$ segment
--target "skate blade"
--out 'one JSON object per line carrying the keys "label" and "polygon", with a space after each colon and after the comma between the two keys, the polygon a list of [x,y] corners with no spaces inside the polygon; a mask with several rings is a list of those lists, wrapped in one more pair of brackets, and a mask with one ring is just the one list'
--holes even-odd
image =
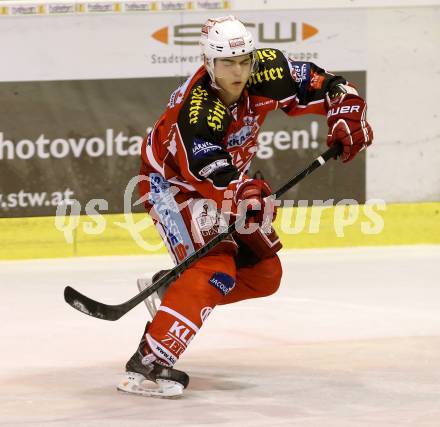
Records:
{"label": "skate blade", "polygon": [[146,380],[143,375],[135,373],[127,373],[125,377],[121,381],[117,387],[117,390],[127,393],[146,397],[167,398],[169,399],[182,397],[184,388],[183,385],[174,381],[162,379],[157,379],[156,383]]}

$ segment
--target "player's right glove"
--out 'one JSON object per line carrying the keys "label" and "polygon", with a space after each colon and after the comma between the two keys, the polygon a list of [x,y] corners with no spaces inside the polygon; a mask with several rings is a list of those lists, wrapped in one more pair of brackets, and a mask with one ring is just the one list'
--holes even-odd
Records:
{"label": "player's right glove", "polygon": [[[252,265],[259,260],[272,257],[281,249],[282,245],[278,236],[271,224],[276,215],[276,207],[275,200],[272,195],[272,191],[269,185],[266,181],[259,179],[247,179],[237,187],[234,199],[239,216],[245,213],[247,217],[245,226],[243,230],[238,229],[233,235],[234,239],[242,245],[246,246],[248,249],[239,251],[239,259],[236,259],[237,265]],[[258,227],[250,227],[250,224],[254,225],[258,223]],[[244,232],[252,229],[252,233]],[[249,257],[252,252],[253,256]]]}
{"label": "player's right glove", "polygon": [[239,215],[246,213],[249,222],[254,222],[260,224],[260,225],[272,222],[276,216],[276,207],[274,203],[274,199],[271,197],[272,191],[270,186],[266,181],[259,179],[246,179],[236,189],[233,200],[235,205],[236,211]]}

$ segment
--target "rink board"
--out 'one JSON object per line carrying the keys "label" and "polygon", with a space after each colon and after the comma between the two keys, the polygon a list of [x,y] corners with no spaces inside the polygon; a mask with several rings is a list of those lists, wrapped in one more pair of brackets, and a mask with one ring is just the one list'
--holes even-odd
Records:
{"label": "rink board", "polygon": [[[122,214],[109,214],[94,218],[83,216],[66,218],[56,226],[55,217],[15,218],[0,218],[0,234],[1,238],[0,259],[54,258],[59,257],[108,255],[155,254],[166,252],[160,238],[148,216],[144,214],[135,214],[131,217],[126,217]],[[299,208],[280,208],[275,224],[285,249],[387,245],[428,244],[440,244],[440,203],[421,203],[419,204],[387,204],[384,210],[375,213],[383,219],[383,230],[375,226],[370,216],[365,213],[365,205],[343,208],[342,217],[337,207],[331,206],[317,214],[317,207]],[[69,227],[62,232],[61,226]],[[141,231],[136,233],[136,224]]]}

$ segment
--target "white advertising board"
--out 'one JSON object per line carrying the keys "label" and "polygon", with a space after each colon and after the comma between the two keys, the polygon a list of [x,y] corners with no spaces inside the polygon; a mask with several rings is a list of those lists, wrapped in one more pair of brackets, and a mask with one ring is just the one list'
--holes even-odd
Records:
{"label": "white advertising board", "polygon": [[[189,75],[201,62],[198,40],[201,26],[208,17],[224,15],[225,11],[184,13],[180,12],[134,14],[96,14],[48,16],[13,16],[0,18],[0,34],[2,42],[2,58],[9,66],[0,68],[0,81],[67,80],[179,76]],[[285,51],[297,59],[315,62],[329,70],[366,70],[366,11],[359,9],[344,10],[322,10],[266,11],[263,16],[256,12],[241,12],[239,16],[254,34],[259,47],[275,47]]]}

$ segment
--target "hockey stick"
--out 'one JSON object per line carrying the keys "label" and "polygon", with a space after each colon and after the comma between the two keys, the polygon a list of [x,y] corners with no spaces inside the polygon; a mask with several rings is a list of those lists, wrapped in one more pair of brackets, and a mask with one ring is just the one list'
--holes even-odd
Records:
{"label": "hockey stick", "polygon": [[[109,305],[93,300],[77,291],[68,285],[64,291],[64,297],[66,302],[74,308],[83,313],[101,319],[111,321],[117,320],[161,287],[167,285],[175,280],[191,265],[203,256],[226,237],[233,232],[235,228],[243,225],[245,218],[244,216],[233,223],[223,232],[218,235],[160,278],[150,286],[142,291],[132,298],[121,304],[113,305]],[[307,167],[290,180],[273,194],[277,199],[283,194],[310,174],[315,170],[326,163],[330,158],[338,156],[342,151],[342,144],[335,144],[317,158]]]}

